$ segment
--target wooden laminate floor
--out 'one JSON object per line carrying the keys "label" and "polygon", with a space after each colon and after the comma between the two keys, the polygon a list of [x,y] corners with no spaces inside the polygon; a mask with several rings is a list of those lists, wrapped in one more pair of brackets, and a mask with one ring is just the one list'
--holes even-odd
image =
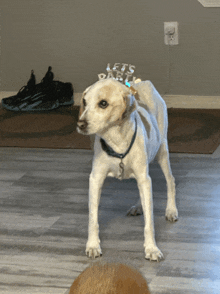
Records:
{"label": "wooden laminate floor", "polygon": [[[17,294],[47,293],[62,294],[67,293],[70,286],[74,280],[89,264],[97,261],[90,261],[85,255],[85,246],[87,238],[88,210],[87,206],[89,175],[91,168],[92,151],[78,150],[59,150],[0,148],[0,293],[7,294]],[[125,262],[139,269],[147,279],[152,294],[160,293],[167,294],[186,293],[190,294],[199,293],[220,293],[220,148],[212,155],[194,155],[171,154],[171,164],[177,187],[177,203],[179,211],[179,222],[172,224],[166,221],[164,216],[166,201],[166,182],[159,167],[156,162],[151,165],[151,173],[153,184],[156,241],[159,247],[164,254],[164,260],[158,263],[145,260],[143,244],[144,238],[143,231],[144,225],[143,216],[131,217],[126,217],[126,211],[138,200],[138,192],[135,180],[125,180],[121,182],[115,179],[107,179],[104,185],[99,212],[100,236],[103,254],[102,261],[115,261]]]}

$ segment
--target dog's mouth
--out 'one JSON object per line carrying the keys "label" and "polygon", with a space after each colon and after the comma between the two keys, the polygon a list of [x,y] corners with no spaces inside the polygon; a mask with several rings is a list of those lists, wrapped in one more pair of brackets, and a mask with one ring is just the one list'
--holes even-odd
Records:
{"label": "dog's mouth", "polygon": [[86,135],[88,134],[88,130],[85,129],[83,130],[77,126],[76,131],[77,129],[77,132],[81,134]]}

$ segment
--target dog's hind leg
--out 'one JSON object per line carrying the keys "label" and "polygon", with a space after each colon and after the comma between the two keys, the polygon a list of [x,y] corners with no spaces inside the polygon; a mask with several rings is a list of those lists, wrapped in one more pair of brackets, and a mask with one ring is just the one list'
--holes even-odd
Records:
{"label": "dog's hind leg", "polygon": [[160,166],[164,174],[166,180],[167,186],[167,204],[166,211],[165,215],[167,220],[173,222],[178,220],[178,211],[176,205],[176,197],[175,180],[172,174],[169,158],[169,153],[167,141],[163,141],[161,145],[157,155],[157,159]]}
{"label": "dog's hind leg", "polygon": [[139,199],[137,203],[128,210],[126,215],[129,216],[133,216],[142,215],[143,213],[142,205],[141,204],[141,200]]}

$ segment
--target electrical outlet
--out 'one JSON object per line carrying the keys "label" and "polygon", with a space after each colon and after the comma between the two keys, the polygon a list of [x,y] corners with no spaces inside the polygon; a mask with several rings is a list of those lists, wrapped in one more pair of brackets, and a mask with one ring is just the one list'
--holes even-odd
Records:
{"label": "electrical outlet", "polygon": [[178,22],[164,22],[164,41],[166,45],[178,45],[179,43],[178,25]]}

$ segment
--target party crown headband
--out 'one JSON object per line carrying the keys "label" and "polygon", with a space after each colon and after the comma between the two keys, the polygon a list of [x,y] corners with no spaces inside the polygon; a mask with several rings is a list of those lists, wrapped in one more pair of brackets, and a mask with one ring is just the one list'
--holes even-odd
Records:
{"label": "party crown headband", "polygon": [[[125,85],[129,87],[132,92],[136,92],[132,86],[130,85],[129,81],[137,82],[141,81],[140,79],[136,80],[136,77],[133,77],[133,74],[135,70],[135,66],[130,64],[122,63],[115,63],[112,69],[111,68],[110,63],[108,63],[107,66],[106,71],[107,69],[107,75],[103,73],[98,74],[99,80],[108,79],[108,78],[112,78],[121,82],[124,82]],[[127,71],[125,70],[128,69]]]}

